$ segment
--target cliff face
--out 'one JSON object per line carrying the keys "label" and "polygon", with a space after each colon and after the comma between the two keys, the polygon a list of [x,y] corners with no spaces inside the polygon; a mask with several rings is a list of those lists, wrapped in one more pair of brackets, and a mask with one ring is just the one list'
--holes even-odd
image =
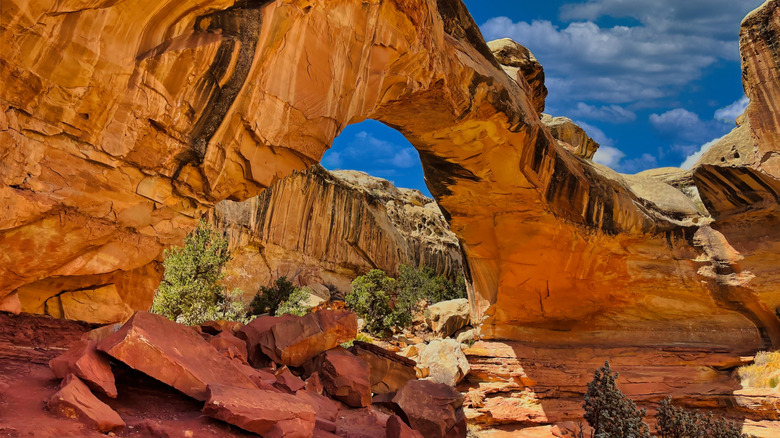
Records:
{"label": "cliff face", "polygon": [[[554,138],[540,119],[542,89],[531,55],[506,42],[489,47],[463,5],[458,0],[365,2],[355,0],[250,2],[136,2],[131,9],[115,2],[7,1],[2,10],[0,81],[0,157],[0,293],[6,306],[41,312],[53,296],[78,291],[92,297],[115,290],[120,299],[94,299],[94,303],[113,303],[112,311],[149,306],[163,246],[179,243],[201,215],[221,200],[243,200],[257,195],[284,176],[315,163],[344,126],[371,117],[401,131],[420,152],[428,186],[464,250],[474,320],[482,322],[483,336],[555,343],[595,343],[601,345],[692,343],[747,350],[780,343],[780,328],[771,262],[777,253],[773,124],[777,66],[774,62],[778,8],[773,0],[744,20],[742,38],[746,89],[751,102],[746,121],[757,156],[738,166],[703,164],[691,172],[624,176],[582,158],[590,148]],[[382,250],[382,237],[360,234],[346,239],[369,255],[351,254],[341,245],[339,258],[377,265],[403,259],[403,249]],[[303,236],[275,236],[270,228],[261,236],[315,255],[328,252]],[[382,224],[382,220],[351,204],[357,222]],[[298,229],[325,235],[314,221]],[[278,225],[286,221],[274,212],[265,215]],[[67,295],[53,301],[50,308],[67,301]],[[305,218],[304,209],[287,213]]]}
{"label": "cliff face", "polygon": [[461,252],[457,241],[433,200],[414,190],[396,188],[387,181],[354,171],[330,172],[316,165],[303,172],[297,172],[277,182],[258,196],[242,202],[224,201],[218,203],[208,216],[218,229],[227,233],[233,257],[226,270],[226,284],[253,294],[262,286],[270,285],[277,277],[284,276],[301,284],[333,284],[343,291],[349,291],[349,282],[373,268],[396,274],[399,264],[430,266],[439,273],[455,278],[462,270]]}

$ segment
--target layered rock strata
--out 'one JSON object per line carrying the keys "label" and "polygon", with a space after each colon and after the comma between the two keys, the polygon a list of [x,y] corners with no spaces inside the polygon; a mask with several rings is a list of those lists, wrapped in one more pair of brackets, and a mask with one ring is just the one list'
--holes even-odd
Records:
{"label": "layered rock strata", "polygon": [[655,175],[623,176],[573,154],[557,141],[540,120],[537,82],[508,74],[487,45],[462,3],[456,0],[366,3],[353,0],[306,1],[134,3],[97,2],[89,7],[45,0],[11,1],[2,9],[0,88],[0,212],[0,295],[16,294],[24,309],[40,312],[52,296],[114,285],[122,302],[135,310],[149,305],[163,246],[179,243],[201,214],[223,199],[240,200],[255,196],[279,179],[316,162],[344,126],[371,117],[401,131],[419,152],[429,187],[464,252],[469,279],[472,322],[481,324],[482,336],[553,343],[612,345],[697,345],[754,348],[780,344],[777,291],[773,289],[777,252],[774,103],[776,92],[777,1],[768,1],[744,21],[741,36],[746,93],[751,100],[746,119],[755,155],[740,166],[701,164],[691,176],[707,212],[687,193]]}
{"label": "layered rock strata", "polygon": [[316,164],[304,172],[297,172],[277,182],[258,196],[242,202],[222,201],[208,214],[208,220],[227,236],[233,257],[226,267],[226,283],[230,288],[237,287],[252,295],[262,286],[269,286],[280,275],[302,285],[313,284],[331,284],[343,291],[349,291],[350,281],[376,267],[394,275],[401,264],[432,267],[437,273],[453,278],[462,273],[462,258],[459,244],[434,201],[415,190],[396,188],[388,181],[355,171],[330,172]]}

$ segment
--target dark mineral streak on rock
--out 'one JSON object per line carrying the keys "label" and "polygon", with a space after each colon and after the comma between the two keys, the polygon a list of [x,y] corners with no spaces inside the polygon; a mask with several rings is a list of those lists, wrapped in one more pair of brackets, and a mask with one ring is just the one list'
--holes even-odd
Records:
{"label": "dark mineral streak on rock", "polygon": [[[247,78],[252,65],[261,26],[261,8],[272,0],[241,0],[230,8],[199,17],[195,23],[195,31],[202,30],[214,33],[221,33],[223,40],[211,65],[198,87],[203,90],[214,89],[202,115],[194,125],[191,135],[192,145],[198,155],[199,163],[203,160],[209,142],[226,116]],[[219,83],[227,73],[234,50],[238,43],[238,52],[236,64],[230,78],[220,87]]]}

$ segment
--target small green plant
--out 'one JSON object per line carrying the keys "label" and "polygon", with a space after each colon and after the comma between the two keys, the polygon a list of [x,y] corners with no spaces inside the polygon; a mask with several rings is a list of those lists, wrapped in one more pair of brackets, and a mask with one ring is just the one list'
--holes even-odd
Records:
{"label": "small green plant", "polygon": [[661,402],[656,416],[657,424],[657,430],[659,438],[747,438],[748,436],[741,433],[741,427],[737,424],[724,419],[714,417],[711,412],[706,415],[685,410],[671,405],[671,397],[668,397]]}
{"label": "small green plant", "polygon": [[588,383],[583,407],[585,411],[585,419],[594,430],[594,437],[599,438],[650,438],[649,426],[642,421],[646,413],[645,409],[637,409],[636,405],[621,392],[617,386],[616,381],[619,374],[611,370],[609,363],[605,362],[604,366],[595,372],[593,380]]}
{"label": "small green plant", "polygon": [[283,302],[288,300],[297,289],[286,277],[282,276],[275,281],[275,286],[271,287],[261,286],[259,293],[254,297],[249,306],[249,312],[253,315],[258,315],[266,313],[275,315],[279,307]]}
{"label": "small green plant", "polygon": [[176,247],[164,251],[164,276],[154,295],[151,311],[177,322],[190,325],[199,324],[206,321],[223,319],[232,320],[244,320],[245,308],[241,300],[242,291],[238,290],[229,291],[220,283],[224,276],[222,271],[225,265],[230,259],[227,240],[214,231],[208,223],[201,220],[194,231],[186,237],[184,247]]}
{"label": "small green plant", "polygon": [[454,282],[442,275],[436,275],[435,271],[429,267],[416,268],[405,265],[399,266],[399,274],[398,279],[399,289],[405,294],[410,296],[414,295],[417,300],[426,300],[429,304],[460,298],[466,298],[466,288],[464,276],[458,276]]}
{"label": "small green plant", "polygon": [[311,293],[309,289],[305,288],[296,288],[290,295],[288,299],[280,304],[275,313],[275,316],[279,316],[285,314],[289,314],[299,316],[303,316],[310,312],[310,308],[306,307],[303,303],[310,297]]}
{"label": "small green plant", "polygon": [[339,344],[344,348],[349,348],[353,346],[355,341],[359,341],[369,343],[373,343],[373,339],[369,336],[362,333],[358,333],[355,339]]}

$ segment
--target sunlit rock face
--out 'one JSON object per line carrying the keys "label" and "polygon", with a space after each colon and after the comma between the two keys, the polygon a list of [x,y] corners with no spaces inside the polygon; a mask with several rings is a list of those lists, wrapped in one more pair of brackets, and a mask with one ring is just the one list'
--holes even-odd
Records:
{"label": "sunlit rock face", "polygon": [[[744,24],[742,46],[748,95],[752,100],[747,122],[761,159],[737,168],[703,164],[689,173],[621,175],[570,152],[579,148],[553,137],[541,121],[539,74],[514,65],[515,55],[495,57],[460,0],[363,2],[358,0],[233,2],[207,1],[64,2],[8,0],[3,4],[0,40],[0,157],[0,297],[14,293],[25,311],[44,312],[52,297],[78,291],[112,291],[111,312],[147,308],[157,281],[162,248],[180,242],[200,216],[220,201],[249,199],[294,171],[312,166],[346,125],[371,117],[399,130],[419,151],[428,185],[464,252],[474,321],[482,322],[482,336],[556,343],[641,344],[701,344],[749,349],[780,340],[771,266],[776,251],[774,179],[771,172],[773,101],[777,65],[759,60],[774,59],[776,2],[770,2],[750,17],[768,17],[765,25]],[[750,187],[763,187],[764,196],[752,194]]]}
{"label": "sunlit rock face", "polygon": [[207,217],[228,238],[233,257],[226,267],[226,286],[237,287],[252,295],[262,286],[269,286],[277,277],[284,276],[298,284],[330,284],[345,292],[350,291],[350,281],[376,267],[394,276],[401,264],[432,267],[437,273],[454,278],[462,273],[462,258],[457,239],[451,231],[434,201],[415,190],[395,188],[389,181],[354,171],[328,171],[317,165],[305,170],[278,181],[258,196],[242,202],[226,201],[219,202]]}

